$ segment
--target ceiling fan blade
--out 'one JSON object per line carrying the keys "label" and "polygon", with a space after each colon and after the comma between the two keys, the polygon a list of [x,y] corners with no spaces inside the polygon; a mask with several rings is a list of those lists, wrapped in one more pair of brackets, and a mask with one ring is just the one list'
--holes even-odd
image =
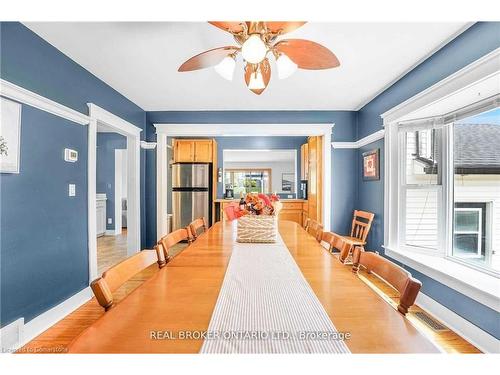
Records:
{"label": "ceiling fan blade", "polygon": [[327,69],[337,67],[340,65],[338,58],[327,48],[318,43],[307,40],[299,39],[287,39],[276,43],[274,47],[277,51],[286,55],[302,69],[316,70]]}
{"label": "ceiling fan blade", "polygon": [[216,65],[221,61],[227,56],[239,50],[239,47],[231,46],[226,46],[209,50],[201,53],[189,59],[181,65],[178,69],[179,72],[191,71],[195,70],[202,69]]}
{"label": "ceiling fan blade", "polygon": [[[259,66],[262,76],[265,87],[262,89],[249,89],[256,94],[259,95],[266,89],[269,83],[271,75],[271,67],[267,58],[260,63],[259,62]],[[254,72],[254,68],[252,64],[247,63],[245,67],[245,81],[248,87],[250,83],[251,76]]]}
{"label": "ceiling fan blade", "polygon": [[228,22],[224,21],[208,21],[208,23],[232,34],[237,34],[243,31],[244,29],[242,25],[245,22],[241,21]]}
{"label": "ceiling fan blade", "polygon": [[306,21],[299,21],[287,22],[285,21],[283,22],[265,21],[268,30],[273,33],[285,34],[297,29],[307,23]]}

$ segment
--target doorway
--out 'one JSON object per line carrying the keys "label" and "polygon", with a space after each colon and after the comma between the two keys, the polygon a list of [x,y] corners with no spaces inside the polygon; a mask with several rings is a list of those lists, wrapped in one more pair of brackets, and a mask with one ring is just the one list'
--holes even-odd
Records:
{"label": "doorway", "polygon": [[127,177],[127,138],[102,124],[98,123],[97,128],[96,157],[96,187],[97,207],[96,214],[98,218],[96,222],[97,246],[97,271],[99,276],[112,266],[127,258]]}
{"label": "doorway", "polygon": [[89,264],[90,282],[98,277],[107,269],[141,250],[140,243],[140,129],[133,125],[93,104],[89,104],[90,114],[93,123],[89,128]]}

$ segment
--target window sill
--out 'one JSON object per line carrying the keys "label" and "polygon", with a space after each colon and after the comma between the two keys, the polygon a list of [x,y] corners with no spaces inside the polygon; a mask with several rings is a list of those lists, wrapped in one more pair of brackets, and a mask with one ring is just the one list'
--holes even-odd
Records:
{"label": "window sill", "polygon": [[419,253],[405,252],[384,246],[386,255],[432,278],[441,283],[500,313],[500,279],[496,277],[447,259],[442,257],[435,256]]}

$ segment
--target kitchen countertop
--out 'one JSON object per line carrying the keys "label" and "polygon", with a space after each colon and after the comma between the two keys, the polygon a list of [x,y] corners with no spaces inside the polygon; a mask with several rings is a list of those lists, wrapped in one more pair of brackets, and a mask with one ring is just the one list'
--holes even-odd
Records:
{"label": "kitchen countertop", "polygon": [[[214,203],[219,203],[237,201],[238,203],[240,199],[239,198],[229,199],[219,198],[215,200],[214,199]],[[286,199],[288,198],[283,198],[279,200],[283,202],[307,202],[307,200],[294,198]]]}

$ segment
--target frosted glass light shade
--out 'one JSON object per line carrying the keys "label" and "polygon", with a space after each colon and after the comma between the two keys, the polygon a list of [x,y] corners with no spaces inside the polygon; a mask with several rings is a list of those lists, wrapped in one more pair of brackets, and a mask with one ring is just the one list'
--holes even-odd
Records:
{"label": "frosted glass light shade", "polygon": [[279,79],[284,79],[290,76],[296,71],[298,67],[287,55],[283,54],[281,54],[276,61],[277,66],[278,70],[278,75]]}
{"label": "frosted glass light shade", "polygon": [[254,89],[256,90],[265,89],[265,83],[264,83],[262,74],[259,69],[259,71],[255,72],[251,74],[250,79],[248,86],[249,89]]}
{"label": "frosted glass light shade", "polygon": [[250,63],[255,64],[259,63],[265,58],[267,51],[267,47],[258,34],[252,34],[243,44],[241,50],[242,55],[245,60]]}
{"label": "frosted glass light shade", "polygon": [[215,65],[214,69],[220,76],[229,81],[233,79],[234,72],[236,63],[234,58],[230,56],[226,56],[219,64]]}

